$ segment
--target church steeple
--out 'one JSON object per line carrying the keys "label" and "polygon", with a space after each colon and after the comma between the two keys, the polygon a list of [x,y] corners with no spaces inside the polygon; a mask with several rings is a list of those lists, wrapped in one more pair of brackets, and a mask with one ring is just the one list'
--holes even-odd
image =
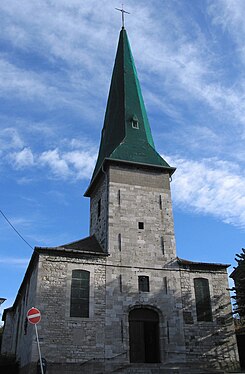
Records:
{"label": "church steeple", "polygon": [[170,175],[174,172],[175,168],[170,167],[166,161],[158,154],[155,148],[147,116],[145,107],[137,74],[126,31],[123,27],[120,33],[119,40],[113,72],[102,133],[99,154],[92,178],[91,184],[99,172],[105,160],[111,160],[121,162],[127,162],[137,164],[150,165],[167,169]]}

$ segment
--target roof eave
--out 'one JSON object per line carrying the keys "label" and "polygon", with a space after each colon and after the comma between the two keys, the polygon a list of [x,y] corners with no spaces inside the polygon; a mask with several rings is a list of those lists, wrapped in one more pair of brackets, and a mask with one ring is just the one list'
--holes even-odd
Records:
{"label": "roof eave", "polygon": [[184,259],[177,257],[177,261],[179,265],[192,267],[199,268],[197,267],[218,268],[227,268],[231,266],[230,264],[213,263],[199,262],[192,261]]}
{"label": "roof eave", "polygon": [[105,252],[87,251],[69,248],[61,247],[38,247],[36,249],[38,253],[45,253],[60,254],[65,254],[69,253],[74,255],[74,254],[78,255],[95,256],[100,256],[104,257],[109,256],[109,254]]}

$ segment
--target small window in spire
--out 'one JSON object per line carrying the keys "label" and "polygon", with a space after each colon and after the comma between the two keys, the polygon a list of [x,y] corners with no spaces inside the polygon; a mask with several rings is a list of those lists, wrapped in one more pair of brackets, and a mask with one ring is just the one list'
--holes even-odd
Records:
{"label": "small window in spire", "polygon": [[137,129],[139,129],[139,123],[138,119],[136,115],[133,115],[131,122],[132,124],[132,128]]}

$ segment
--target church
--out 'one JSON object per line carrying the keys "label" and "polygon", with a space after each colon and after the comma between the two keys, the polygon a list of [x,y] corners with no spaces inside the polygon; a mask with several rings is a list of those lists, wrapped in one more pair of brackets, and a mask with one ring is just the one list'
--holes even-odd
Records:
{"label": "church", "polygon": [[4,329],[1,354],[14,355],[19,363],[21,374],[36,373],[39,358],[34,326],[27,322],[27,311],[34,306],[41,311],[42,318],[38,328],[41,351],[47,362],[47,374],[96,373],[212,373],[238,369],[239,364],[228,285],[227,264],[195,262],[177,257],[176,252],[170,183],[175,169],[164,160],[155,148],[136,70],[126,30],[121,28],[97,160],[85,197],[90,198],[90,233],[88,237],[55,247],[39,247],[35,248],[13,306],[5,310],[3,315]]}

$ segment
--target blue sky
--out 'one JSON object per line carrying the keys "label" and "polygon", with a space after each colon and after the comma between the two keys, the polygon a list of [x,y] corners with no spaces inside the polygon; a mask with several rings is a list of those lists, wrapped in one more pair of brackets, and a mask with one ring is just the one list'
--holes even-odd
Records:
{"label": "blue sky", "polygon": [[[119,1],[72,0],[10,1],[0,3],[0,208],[31,246],[56,246],[88,236],[89,202],[83,195],[88,185],[97,155],[109,87],[121,23],[120,14],[113,8],[120,7]],[[245,174],[244,170],[245,108],[245,25],[244,20],[245,4],[244,0],[151,0],[144,1],[128,0],[123,7],[131,14],[126,17],[126,25],[157,150],[173,166],[178,167],[171,182],[178,256],[183,258],[200,261],[235,264],[234,258],[244,245],[245,221]],[[1,297],[8,298],[3,307],[12,305],[33,250],[21,240],[0,215],[0,273]]]}

